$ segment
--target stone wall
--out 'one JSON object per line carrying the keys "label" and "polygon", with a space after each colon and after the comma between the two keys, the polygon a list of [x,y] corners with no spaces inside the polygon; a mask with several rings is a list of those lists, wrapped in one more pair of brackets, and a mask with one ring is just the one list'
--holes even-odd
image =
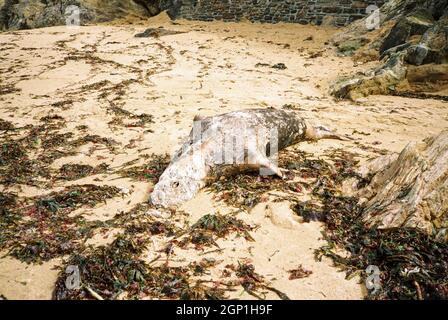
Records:
{"label": "stone wall", "polygon": [[242,19],[247,19],[253,22],[264,22],[268,23],[287,22],[307,24],[310,23],[321,24],[325,16],[332,17],[336,25],[345,25],[355,20],[366,16],[366,8],[372,4],[380,6],[386,1],[368,0],[338,0],[239,0],[172,0],[177,4],[176,17],[194,20],[213,21],[211,20],[238,21]]}

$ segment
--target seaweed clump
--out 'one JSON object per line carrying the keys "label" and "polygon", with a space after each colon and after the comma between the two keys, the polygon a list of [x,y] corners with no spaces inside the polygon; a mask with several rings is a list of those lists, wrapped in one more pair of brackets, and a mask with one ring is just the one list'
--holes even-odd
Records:
{"label": "seaweed clump", "polygon": [[[61,116],[55,115],[48,115],[40,119],[41,124],[34,126],[29,125],[19,129],[22,133],[19,137],[15,137],[18,129],[13,131],[9,130],[0,136],[0,183],[7,186],[21,184],[29,185],[39,187],[52,187],[54,170],[48,167],[57,159],[68,156],[75,155],[79,147],[88,143],[99,144],[104,144],[112,153],[117,142],[111,139],[101,137],[97,135],[88,135],[81,137],[75,138],[73,132],[60,133],[59,130],[66,127],[66,121]],[[66,178],[77,178],[75,174]]]}
{"label": "seaweed clump", "polygon": [[15,128],[13,124],[10,121],[4,120],[0,118],[0,131],[9,131],[14,129]]}
{"label": "seaweed clump", "polygon": [[231,179],[220,179],[209,186],[208,189],[217,194],[214,198],[221,200],[230,205],[244,209],[249,209],[254,207],[259,203],[263,201],[263,194],[274,189],[284,189],[285,182],[276,177],[270,176],[263,177],[253,173],[248,173],[236,176]]}
{"label": "seaweed clump", "polygon": [[156,219],[148,213],[153,207],[147,202],[138,204],[128,212],[122,212],[116,215],[113,221],[111,221],[111,226],[113,226],[124,229],[126,235],[130,235],[135,239],[141,239],[141,243],[145,241],[152,235],[165,235],[169,237],[173,236],[181,230],[170,221],[160,221]]}
{"label": "seaweed clump", "polygon": [[[368,298],[375,299],[448,299],[448,244],[437,241],[432,237],[416,229],[404,228],[381,230],[374,228],[369,228],[362,222],[361,217],[362,208],[358,208],[356,198],[327,197],[325,209],[327,215],[326,220],[326,230],[324,234],[328,244],[316,252],[317,257],[326,256],[332,258],[336,265],[343,267],[347,272],[348,277],[355,274],[360,274],[367,278],[366,268],[372,264],[380,269],[381,287],[378,291],[370,291]],[[343,248],[349,253],[348,258],[335,252],[336,247]]]}
{"label": "seaweed clump", "polygon": [[352,177],[360,178],[358,174],[355,172],[354,167],[357,162],[354,154],[337,149],[328,155],[332,160],[332,164],[322,159],[312,159],[312,154],[296,150],[291,150],[280,153],[279,160],[279,167],[289,170],[285,175],[285,179],[281,179],[276,176],[260,176],[258,172],[242,174],[236,176],[231,179],[219,179],[211,184],[208,189],[217,194],[216,198],[225,202],[230,205],[244,209],[249,209],[266,200],[265,194],[270,191],[277,190],[291,195],[290,200],[295,198],[306,189],[311,189],[317,193],[321,192],[323,187],[340,183],[347,178]]}
{"label": "seaweed clump", "polygon": [[91,237],[94,230],[102,226],[103,222],[95,221],[87,221],[79,215],[69,215],[75,210],[84,206],[92,207],[110,198],[114,197],[120,193],[120,189],[110,186],[76,185],[65,188],[62,192],[53,192],[48,195],[24,199],[19,203],[14,195],[6,194],[1,194],[0,199],[2,206],[0,217],[0,226],[2,230],[0,238],[0,250],[7,249],[10,255],[26,263],[38,263],[68,254],[82,246],[83,241]]}
{"label": "seaweed clump", "polygon": [[[257,291],[264,289],[273,292],[278,295],[280,299],[285,300],[290,300],[288,296],[282,292],[270,286],[265,283],[264,277],[255,272],[255,267],[251,264],[247,262],[238,262],[238,266],[235,271],[236,274],[239,279],[239,283],[244,289],[247,293],[261,300],[264,300],[264,297],[259,295]],[[265,294],[262,292],[263,296]]]}
{"label": "seaweed clump", "polygon": [[59,300],[64,299],[116,299],[125,297],[129,299],[149,298],[156,299],[221,299],[225,298],[223,289],[205,286],[200,280],[196,281],[192,279],[194,271],[192,267],[170,267],[166,264],[159,266],[151,266],[139,257],[143,252],[144,246],[137,244],[129,237],[121,234],[111,245],[94,248],[88,248],[81,253],[72,255],[66,265],[78,266],[80,272],[81,284],[80,288],[68,289],[65,284],[66,274],[61,271],[54,293],[54,298]]}
{"label": "seaweed clump", "polygon": [[193,243],[196,248],[200,248],[213,245],[219,247],[216,242],[216,238],[224,238],[231,233],[236,233],[237,236],[241,236],[250,241],[254,241],[249,232],[255,229],[255,228],[238,219],[231,214],[224,215],[218,214],[215,215],[209,214],[202,217],[194,224],[190,228],[186,237],[176,244],[182,248],[183,248],[189,243]]}
{"label": "seaweed clump", "polygon": [[121,169],[117,172],[121,177],[126,178],[130,178],[137,181],[149,181],[154,183],[157,183],[160,177],[168,165],[170,160],[169,155],[158,155],[152,154],[150,158],[149,162],[141,166],[135,166]]}
{"label": "seaweed clump", "polygon": [[64,164],[59,170],[59,179],[70,181],[73,180],[77,180],[88,176],[107,172],[109,166],[105,162],[95,167],[89,165],[73,164]]}
{"label": "seaweed clump", "polygon": [[309,277],[312,273],[312,271],[310,270],[305,269],[302,265],[300,265],[295,269],[289,270],[288,272],[290,273],[289,280],[301,279],[304,278]]}
{"label": "seaweed clump", "polygon": [[[139,127],[143,128],[148,124],[154,123],[153,116],[145,113],[135,114],[109,101],[111,107],[107,109],[114,114],[114,118],[107,124],[110,126],[120,126],[130,128],[135,127]],[[151,130],[148,131],[152,132]]]}

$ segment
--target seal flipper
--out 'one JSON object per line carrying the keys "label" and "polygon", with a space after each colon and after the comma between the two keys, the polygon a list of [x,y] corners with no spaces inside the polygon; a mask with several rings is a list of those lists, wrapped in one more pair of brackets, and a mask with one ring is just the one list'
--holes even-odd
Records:
{"label": "seal flipper", "polygon": [[256,150],[257,151],[249,151],[249,161],[257,165],[260,169],[261,176],[262,175],[276,175],[282,179],[284,179],[284,175],[283,174],[277,165],[271,161],[265,156],[260,152]]}

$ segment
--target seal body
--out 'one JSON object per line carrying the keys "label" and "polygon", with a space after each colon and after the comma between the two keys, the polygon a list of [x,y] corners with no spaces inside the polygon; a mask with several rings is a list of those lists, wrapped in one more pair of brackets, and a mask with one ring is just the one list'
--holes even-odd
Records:
{"label": "seal body", "polygon": [[268,109],[252,109],[233,112],[205,118],[196,117],[193,124],[193,128],[187,140],[175,154],[167,168],[161,176],[150,197],[150,201],[157,206],[167,207],[179,205],[191,199],[208,183],[222,176],[226,176],[252,170],[260,170],[261,174],[271,174],[282,175],[276,163],[276,158],[278,151],[305,140],[316,140],[324,138],[341,138],[323,127],[312,127],[295,112],[270,108]]}

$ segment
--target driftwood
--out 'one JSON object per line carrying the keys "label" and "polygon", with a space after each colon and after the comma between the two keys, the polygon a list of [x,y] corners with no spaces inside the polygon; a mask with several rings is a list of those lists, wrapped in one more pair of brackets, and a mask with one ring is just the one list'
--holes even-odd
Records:
{"label": "driftwood", "polygon": [[375,174],[369,185],[357,192],[364,207],[363,219],[368,225],[380,228],[413,227],[447,240],[448,218],[448,129],[436,136],[428,138],[420,143],[409,143],[399,155],[391,155],[378,158],[361,170],[364,174],[369,171]]}

